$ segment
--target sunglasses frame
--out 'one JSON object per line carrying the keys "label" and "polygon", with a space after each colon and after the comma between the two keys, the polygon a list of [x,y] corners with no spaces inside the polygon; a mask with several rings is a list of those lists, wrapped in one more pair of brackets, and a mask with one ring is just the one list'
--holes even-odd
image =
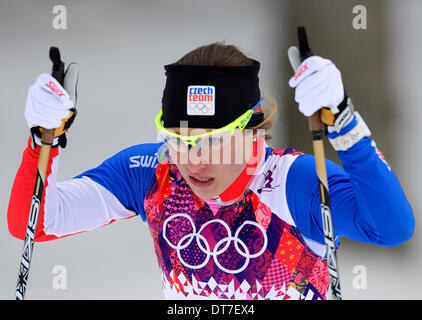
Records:
{"label": "sunglasses frame", "polygon": [[250,120],[254,112],[261,104],[264,98],[265,97],[261,97],[255,106],[248,110],[232,122],[225,126],[202,134],[190,136],[182,135],[176,133],[162,126],[162,109],[155,118],[155,123],[157,130],[158,136],[162,133],[178,138],[183,141],[189,150],[189,145],[194,147],[199,139],[210,136],[220,133],[229,131],[233,135],[236,128],[243,130],[246,126]]}

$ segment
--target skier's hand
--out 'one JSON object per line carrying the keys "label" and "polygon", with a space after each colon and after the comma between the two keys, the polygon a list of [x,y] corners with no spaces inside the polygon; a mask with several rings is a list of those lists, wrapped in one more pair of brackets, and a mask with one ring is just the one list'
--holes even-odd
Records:
{"label": "skier's hand", "polygon": [[[40,75],[34,84],[29,88],[26,103],[25,111],[24,115],[33,136],[40,138],[43,128],[48,129],[56,128],[55,133],[55,137],[59,137],[58,142],[63,148],[66,144],[66,140],[65,133],[72,123],[76,114],[75,103],[76,105],[76,89],[78,74],[78,66],[75,64],[70,64],[65,74],[64,85],[67,90],[64,89],[57,80],[50,75],[45,73]],[[40,141],[36,141],[38,145]]]}
{"label": "skier's hand", "polygon": [[74,107],[74,104],[71,100],[68,93],[64,89],[51,75],[45,73],[40,75],[34,84],[29,88],[26,102],[26,106],[24,115],[29,127],[30,128],[38,126],[47,129],[51,129],[60,127],[62,121],[70,116],[70,109]]}
{"label": "skier's hand", "polygon": [[333,116],[339,112],[338,107],[345,97],[345,94],[340,71],[337,68],[330,60],[317,56],[311,56],[303,61],[298,68],[295,75],[289,81],[289,86],[295,89],[295,100],[299,105],[299,109],[305,116],[309,117],[322,108],[329,108]]}

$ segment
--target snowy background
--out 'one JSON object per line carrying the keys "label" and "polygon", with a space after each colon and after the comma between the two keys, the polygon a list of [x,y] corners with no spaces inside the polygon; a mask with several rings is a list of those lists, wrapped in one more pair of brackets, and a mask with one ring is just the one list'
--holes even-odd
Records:
{"label": "snowy background", "polygon": [[[95,166],[122,149],[138,143],[155,141],[154,117],[159,110],[164,81],[163,65],[173,62],[189,51],[201,45],[219,41],[234,44],[261,63],[261,86],[276,97],[279,104],[279,122],[272,132],[275,137],[272,146],[289,146],[308,153],[312,152],[306,121],[298,111],[287,83],[291,73],[286,54],[287,48],[296,42],[296,26],[306,25],[311,46],[315,53],[333,60],[342,72],[345,85],[357,108],[371,129],[374,138],[398,177],[412,206],[416,219],[416,228],[413,239],[395,248],[373,246],[344,239],[338,255],[344,299],[422,299],[419,291],[422,244],[418,220],[422,210],[420,152],[421,85],[419,76],[422,71],[420,56],[422,45],[420,41],[422,2],[417,0],[393,1],[328,1],[234,0],[196,1],[192,0],[164,1],[46,1],[0,0],[0,144],[2,150],[0,172],[0,299],[13,299],[22,243],[8,233],[6,215],[12,183],[28,138],[28,131],[23,115],[27,90],[41,72],[51,72],[48,50],[51,45],[60,47],[65,62],[77,61],[80,66],[80,79],[78,89],[78,116],[69,136],[69,146],[62,153],[58,178],[63,181]],[[151,236],[139,218],[132,218],[96,230],[55,241],[35,244],[26,299],[162,299],[161,282]],[[367,8],[367,29],[355,29],[353,7],[359,3]],[[55,5],[64,5],[67,12],[67,29],[56,30],[53,26]],[[54,289],[55,266],[64,266],[67,272],[67,289]],[[355,270],[366,270],[366,289],[356,285],[362,275]],[[336,154],[329,150],[328,158],[338,161]]]}

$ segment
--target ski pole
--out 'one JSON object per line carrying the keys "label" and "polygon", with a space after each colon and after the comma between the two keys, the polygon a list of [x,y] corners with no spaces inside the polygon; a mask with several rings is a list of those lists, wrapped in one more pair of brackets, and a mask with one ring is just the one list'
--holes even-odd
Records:
{"label": "ski pole", "polygon": [[[34,189],[30,209],[23,249],[18,275],[15,297],[16,300],[23,300],[26,291],[30,266],[37,227],[39,212],[41,206],[50,152],[54,139],[55,129],[43,129],[41,139],[42,144],[39,157]],[[53,63],[52,72],[52,76],[63,86],[64,74],[64,64],[61,60],[59,48],[51,47],[49,52],[50,58]]]}
{"label": "ski pole", "polygon": [[[329,189],[325,159],[324,144],[323,140],[324,132],[324,126],[321,120],[321,109],[308,118],[308,124],[313,140],[313,145],[320,196],[320,203],[324,234],[324,238],[327,252],[327,262],[329,270],[330,280],[330,284],[333,300],[342,300],[339,275],[335,241],[329,197]],[[297,47],[290,47],[288,53],[290,62],[295,73],[303,60],[313,55],[312,51],[308,43],[305,28],[298,26],[299,53]]]}

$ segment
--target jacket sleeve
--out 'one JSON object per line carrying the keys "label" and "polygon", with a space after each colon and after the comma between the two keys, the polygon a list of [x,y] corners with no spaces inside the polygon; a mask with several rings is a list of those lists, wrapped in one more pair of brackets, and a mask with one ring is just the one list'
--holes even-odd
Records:
{"label": "jacket sleeve", "polygon": [[[145,221],[145,214],[143,210],[143,198],[154,175],[154,162],[159,144],[144,144],[125,149],[105,161],[97,167],[87,171],[72,179],[61,182],[56,181],[59,162],[60,148],[52,148],[50,155],[44,192],[40,210],[35,241],[47,241],[94,229],[118,220],[129,218],[139,214]],[[37,168],[40,146],[32,149],[30,139],[26,148],[12,188],[7,215],[9,232],[16,238],[24,239],[26,230]],[[138,158],[149,159],[143,162],[133,160]]]}
{"label": "jacket sleeve", "polygon": [[[404,242],[412,237],[415,223],[411,207],[398,180],[383,156],[372,139],[365,137],[347,150],[337,152],[344,168],[331,161],[326,160],[330,201],[333,220],[333,225],[337,244],[343,235],[357,241],[386,246],[394,246]],[[314,157],[310,155],[301,155],[293,163],[288,173],[286,193],[289,209],[300,232],[309,238],[324,244],[323,228],[321,216],[319,192]]]}

